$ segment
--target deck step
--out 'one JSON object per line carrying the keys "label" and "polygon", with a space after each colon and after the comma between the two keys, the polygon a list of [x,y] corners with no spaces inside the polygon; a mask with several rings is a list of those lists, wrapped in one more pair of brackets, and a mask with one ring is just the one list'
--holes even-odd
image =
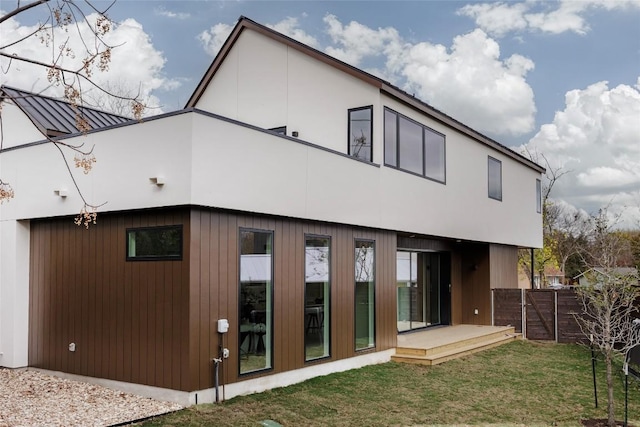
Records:
{"label": "deck step", "polygon": [[431,348],[411,348],[405,347],[396,349],[396,354],[391,357],[391,360],[398,362],[430,365],[434,365],[458,358],[507,343],[520,338],[520,334],[516,334],[513,329],[507,330],[481,336]]}

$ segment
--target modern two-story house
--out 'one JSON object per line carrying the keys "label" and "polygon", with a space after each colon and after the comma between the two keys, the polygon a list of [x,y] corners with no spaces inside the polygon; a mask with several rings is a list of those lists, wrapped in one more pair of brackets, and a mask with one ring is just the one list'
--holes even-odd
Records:
{"label": "modern two-story house", "polygon": [[[5,140],[0,159],[0,173],[15,189],[16,198],[0,206],[0,366],[28,366],[173,391],[182,401],[211,401],[216,380],[227,398],[341,370],[390,360],[399,334],[437,326],[464,324],[490,325],[490,288],[518,287],[517,249],[542,246],[540,187],[542,167],[386,82],[246,18],[241,18],[183,110],[136,121],[90,110],[92,130],[83,135],[71,124],[63,125],[63,102],[3,87]],[[84,229],[72,221],[83,204],[56,148],[42,137],[42,132],[70,144],[92,146],[98,161],[89,174],[71,170],[86,199],[100,206],[96,224]]]}

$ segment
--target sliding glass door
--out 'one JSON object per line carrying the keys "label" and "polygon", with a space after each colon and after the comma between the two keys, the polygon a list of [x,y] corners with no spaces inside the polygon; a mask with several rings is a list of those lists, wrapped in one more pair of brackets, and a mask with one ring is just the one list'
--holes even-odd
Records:
{"label": "sliding glass door", "polygon": [[444,301],[448,301],[448,298],[443,299],[441,294],[444,286],[448,289],[448,284],[442,284],[440,254],[431,252],[397,251],[397,327],[399,332],[407,331],[442,324],[442,306]]}

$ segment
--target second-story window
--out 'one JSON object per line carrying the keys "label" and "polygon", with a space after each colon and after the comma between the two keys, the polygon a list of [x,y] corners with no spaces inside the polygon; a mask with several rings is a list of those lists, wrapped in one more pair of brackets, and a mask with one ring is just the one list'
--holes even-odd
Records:
{"label": "second-story window", "polygon": [[445,136],[421,124],[390,109],[385,108],[384,115],[384,161],[385,165],[425,177],[441,183],[446,183],[446,169]]}
{"label": "second-story window", "polygon": [[540,179],[536,179],[536,210],[537,214],[542,212],[542,196],[541,185],[541,181]]}
{"label": "second-story window", "polygon": [[488,197],[497,200],[502,201],[502,165],[501,161],[489,156],[488,159]]}
{"label": "second-story window", "polygon": [[348,112],[349,118],[349,127],[348,131],[349,145],[349,155],[365,161],[372,161],[372,119],[373,111],[372,106],[350,109]]}

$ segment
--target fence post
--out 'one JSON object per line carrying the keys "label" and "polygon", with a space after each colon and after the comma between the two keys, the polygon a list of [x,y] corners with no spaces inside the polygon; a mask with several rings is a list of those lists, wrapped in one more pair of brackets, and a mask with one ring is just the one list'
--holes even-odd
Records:
{"label": "fence post", "polygon": [[556,344],[558,341],[558,330],[559,332],[558,323],[558,290],[554,290],[554,318],[555,326],[554,330],[555,340]]}
{"label": "fence post", "polygon": [[491,326],[495,326],[494,313],[494,303],[495,293],[495,289],[491,289]]}
{"label": "fence post", "polygon": [[527,339],[526,323],[526,289],[522,288],[524,289],[521,289],[521,309],[522,315],[521,313],[522,323],[522,333],[523,339]]}

